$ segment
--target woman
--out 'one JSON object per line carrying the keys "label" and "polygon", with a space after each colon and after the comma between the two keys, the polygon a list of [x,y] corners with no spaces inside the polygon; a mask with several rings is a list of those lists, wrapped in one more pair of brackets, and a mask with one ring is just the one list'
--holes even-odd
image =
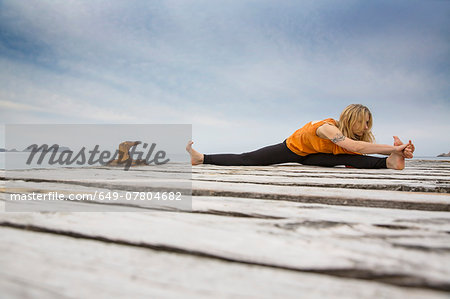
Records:
{"label": "woman", "polygon": [[[232,166],[244,165],[248,166],[253,165],[268,165],[292,162],[300,163],[306,165],[311,165],[331,167],[341,165],[358,168],[381,168],[404,169],[404,158],[413,158],[414,146],[410,140],[408,144],[404,144],[394,135],[394,145],[375,144],[373,135],[371,131],[372,125],[372,115],[368,108],[359,104],[353,104],[346,107],[337,122],[331,118],[320,121],[311,122],[296,131],[288,138],[281,143],[265,147],[252,152],[237,154],[218,154],[208,155],[199,153],[192,148],[193,141],[189,142],[186,148],[190,155],[192,165],[205,164],[223,165]],[[386,158],[381,158],[362,155],[364,154],[379,154],[390,155]]]}

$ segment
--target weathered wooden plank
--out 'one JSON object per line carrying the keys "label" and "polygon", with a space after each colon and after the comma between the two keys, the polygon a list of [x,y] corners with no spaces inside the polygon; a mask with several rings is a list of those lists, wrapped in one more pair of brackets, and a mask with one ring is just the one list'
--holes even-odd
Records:
{"label": "weathered wooden plank", "polygon": [[[16,173],[16,180],[21,176],[25,176],[22,180],[28,181],[52,183],[52,182],[74,184],[91,187],[104,188],[115,190],[142,191],[154,191],[164,186],[164,188],[178,188],[180,184],[184,187],[188,187],[192,183],[193,195],[208,195],[258,198],[287,200],[328,204],[381,207],[405,209],[437,210],[450,211],[450,193],[423,193],[391,192],[383,190],[368,190],[351,188],[336,188],[320,186],[316,187],[273,185],[266,183],[254,184],[250,183],[195,181],[188,182],[184,179],[169,181],[158,181],[143,175],[133,179],[133,174],[128,173],[121,177],[119,173],[110,174],[103,172],[88,175],[77,169],[76,171],[54,172],[44,179],[38,178],[29,179],[29,172]],[[42,175],[42,170],[38,171],[34,176]],[[281,183],[288,178],[280,178]],[[8,185],[12,182],[8,179]]]}
{"label": "weathered wooden plank", "polygon": [[[203,187],[199,188],[195,188],[197,185],[204,186],[203,182],[213,181],[227,183],[236,183],[236,181],[243,181],[250,183],[262,184],[266,190],[269,185],[277,186],[302,187],[314,186],[317,187],[355,189],[390,189],[408,191],[427,191],[446,192],[450,190],[448,181],[444,180],[436,180],[419,182],[411,180],[396,180],[392,181],[380,180],[349,179],[297,178],[279,176],[273,177],[251,175],[243,176],[229,176],[221,174],[209,175],[198,175],[194,175],[194,194],[199,195],[207,195]],[[131,174],[128,172],[121,172],[110,173],[105,170],[97,170],[96,174],[76,169],[46,172],[41,169],[35,173],[29,171],[15,173],[16,178],[21,177],[28,181],[34,181],[76,183],[80,185],[108,188],[125,189],[132,191],[151,191],[158,188],[180,188],[180,185],[188,188],[190,183],[185,180],[175,180],[155,179],[151,174],[141,175]],[[251,194],[239,194],[241,188],[234,188],[234,194],[230,194],[229,185],[223,184],[221,186],[213,185],[218,195],[251,196]],[[321,189],[315,189],[314,195],[310,192],[309,199],[303,195],[298,198],[304,201],[319,196],[318,192],[322,193]],[[431,208],[433,209],[448,210],[444,203],[444,206]],[[273,198],[265,192],[264,198]],[[45,179],[39,178],[43,174]],[[390,207],[388,203],[384,202],[380,204],[386,204]],[[428,203],[432,203],[427,200],[422,200]],[[364,192],[358,192],[366,195],[368,194]],[[319,202],[325,203],[326,199]],[[225,186],[227,190],[221,190]],[[333,196],[327,193],[326,196]],[[402,205],[408,208],[408,205]],[[298,191],[294,196],[298,195]]]}
{"label": "weathered wooden plank", "polygon": [[[444,180],[448,181],[450,178],[450,170],[447,172],[435,169],[435,173],[425,172],[423,170],[415,171],[405,170],[401,171],[389,170],[376,170],[364,169],[328,168],[284,164],[275,166],[251,166],[241,167],[201,165],[190,168],[173,168],[166,167],[162,168],[147,166],[136,168],[126,171],[116,168],[99,167],[93,168],[62,168],[68,178],[79,179],[94,178],[100,174],[107,173],[109,178],[129,178],[136,179],[147,177],[164,176],[165,173],[173,177],[184,177],[191,172],[194,174],[236,174],[289,176],[294,177],[316,177],[331,178],[396,179],[405,179],[416,181],[421,179],[426,180]],[[35,178],[44,177],[51,179],[61,179],[60,173],[61,169],[35,169],[31,170],[12,170],[7,172],[8,177],[16,177],[14,176]]]}
{"label": "weathered wooden plank", "polygon": [[401,171],[386,169],[362,169],[346,168],[341,166],[329,168],[310,166],[301,165],[294,163],[289,163],[272,166],[247,166],[243,167],[239,166],[226,166],[204,165],[200,165],[193,167],[193,172],[197,169],[208,169],[221,170],[225,169],[246,170],[263,170],[272,171],[274,168],[290,172],[313,172],[315,171],[323,173],[339,173],[350,174],[354,173],[379,174],[384,174],[407,175],[414,174],[423,175],[424,173],[449,174],[450,172],[450,161],[411,161],[407,160],[405,169]]}
{"label": "weathered wooden plank", "polygon": [[[228,216],[249,217],[276,219],[288,218],[298,220],[316,220],[344,222],[354,222],[390,226],[410,227],[416,229],[423,228],[429,230],[450,231],[450,214],[445,212],[431,212],[412,210],[395,210],[383,208],[375,209],[362,207],[356,208],[343,206],[315,204],[308,204],[289,201],[273,200],[264,200],[249,198],[198,196],[192,196],[192,209],[185,209],[196,213],[209,213]],[[8,190],[10,192],[29,192],[33,191],[43,193],[51,191],[56,191],[63,194],[85,194],[110,190],[104,189],[66,184],[24,182],[14,181]],[[144,211],[150,207],[139,206],[139,202],[130,202],[128,206],[117,206],[116,211],[127,211],[130,206],[142,207],[142,209],[133,209],[129,211]],[[77,208],[81,205],[86,205],[90,203],[66,201],[67,211]],[[0,199],[7,200],[8,194],[0,192]],[[164,204],[153,208],[165,208]],[[184,210],[181,206],[179,208],[174,210]],[[36,205],[43,204],[39,201]]]}
{"label": "weathered wooden plank", "polygon": [[[119,212],[125,209],[145,210],[170,208],[172,212],[155,211],[148,213],[70,213],[75,206],[83,207],[94,204],[64,202],[65,213],[0,213],[1,226],[38,231],[131,246],[139,246],[161,251],[172,251],[201,260],[200,265],[206,259],[218,262],[228,262],[284,272],[303,273],[319,272],[335,277],[340,276],[379,281],[391,284],[450,291],[450,246],[450,213],[413,210],[393,210],[386,207],[449,211],[449,194],[444,193],[450,177],[450,164],[419,162],[412,161],[404,171],[306,167],[297,165],[286,165],[262,167],[221,167],[205,165],[193,167],[192,181],[185,171],[169,166],[165,168],[137,168],[127,172],[118,169],[102,168],[51,170],[12,171],[2,177],[8,188],[4,189],[0,199],[5,199],[8,192],[45,192],[59,190],[66,192],[91,192],[95,190],[142,191],[154,191],[163,176],[178,179],[174,184],[193,184],[193,209],[160,206],[147,207],[134,203],[127,207],[114,205]],[[397,185],[403,188],[426,186],[425,190],[438,192],[408,192],[377,190],[361,190],[366,185],[374,189],[381,184],[390,187]],[[286,186],[299,183],[303,186]],[[14,283],[5,286],[14,288]],[[308,184],[319,184],[308,188]]]}
{"label": "weathered wooden plank", "polygon": [[450,215],[445,212],[436,212],[409,210],[398,210],[381,208],[376,209],[361,207],[356,207],[336,206],[317,204],[309,204],[293,202],[273,200],[259,200],[243,198],[223,197],[202,197],[193,196],[193,212],[218,212],[224,215],[238,216],[274,219],[291,219],[296,221],[317,222],[319,227],[321,221],[325,221],[340,223],[360,223],[383,228],[390,228],[395,232],[403,234],[402,229],[410,228],[416,232],[412,233],[416,235],[420,230],[435,231],[442,233],[450,233]]}
{"label": "weathered wooden plank", "polygon": [[[252,219],[188,213],[153,212],[149,213],[55,213],[48,214],[34,213],[5,213],[1,215],[1,225],[6,226],[32,227],[36,229],[71,234],[80,234],[92,237],[99,237],[141,244],[154,247],[164,248],[179,252],[187,252],[219,259],[298,271],[320,272],[332,275],[345,275],[382,280],[389,283],[436,289],[450,290],[450,251],[446,249],[433,252],[390,244],[389,239],[388,228],[377,227],[359,223],[323,221],[299,222],[288,219],[278,220]],[[446,233],[421,231],[420,237],[444,239],[450,241],[450,236]],[[417,231],[406,228],[392,237],[418,236]]]}
{"label": "weathered wooden plank", "polygon": [[103,298],[134,298],[163,297],[167,298],[192,297],[200,298],[223,297],[296,298],[301,294],[308,294],[308,298],[446,298],[447,294],[441,292],[397,287],[375,282],[339,278],[311,273],[304,273],[228,262],[188,255],[156,251],[137,245],[133,246],[119,245],[112,240],[78,239],[66,236],[6,228],[0,228],[0,265],[0,288],[4,297],[11,298],[41,297],[50,298],[86,298],[90,297]]}
{"label": "weathered wooden plank", "polygon": [[[433,177],[445,179],[448,179],[450,175],[450,170],[441,170],[433,168],[428,170],[419,168],[415,170],[411,170],[409,169],[400,171],[392,170],[385,170],[379,169],[375,170],[365,169],[353,169],[334,167],[336,168],[329,168],[306,166],[298,166],[287,164],[281,164],[283,165],[271,166],[259,166],[255,167],[251,166],[242,167],[238,166],[222,166],[200,165],[192,167],[192,173],[195,174],[199,173],[203,174],[212,173],[217,174],[221,173],[228,174],[249,174],[262,175],[309,176],[322,177],[357,178],[361,177],[366,178],[405,178],[414,179],[418,177],[426,179],[426,178]],[[144,169],[140,169],[137,171],[145,171]]]}
{"label": "weathered wooden plank", "polygon": [[281,178],[307,178],[322,179],[325,181],[331,181],[337,179],[369,180],[374,182],[379,180],[382,181],[388,180],[399,181],[408,181],[413,182],[422,181],[429,182],[440,181],[444,183],[450,182],[450,176],[440,174],[432,175],[421,175],[417,174],[407,175],[372,174],[356,173],[324,173],[316,171],[301,172],[297,172],[271,171],[247,170],[226,170],[196,169],[193,173],[193,179],[204,177],[219,177],[223,175],[234,176],[232,175],[243,176],[249,175],[254,176],[266,177],[268,179],[283,177]]}
{"label": "weathered wooden plank", "polygon": [[311,203],[317,203],[337,205],[345,205],[402,209],[434,210],[437,211],[450,211],[450,194],[434,193],[402,192],[378,190],[367,190],[336,188],[306,187],[300,186],[270,186],[258,184],[240,183],[202,182],[197,181],[193,183],[193,195],[204,195],[246,197],[268,199],[286,200]]}
{"label": "weathered wooden plank", "polygon": [[251,174],[239,175],[235,174],[231,175],[224,174],[216,175],[204,175],[198,174],[193,177],[194,181],[236,182],[243,182],[269,185],[292,186],[307,186],[331,188],[348,188],[369,189],[392,190],[428,192],[450,193],[450,180],[419,180],[399,179],[395,180],[389,179],[366,179],[360,178],[356,180],[353,178],[342,179],[344,178],[332,178],[334,179],[319,177],[315,178],[311,177],[297,177],[253,175]]}
{"label": "weathered wooden plank", "polygon": [[[336,168],[328,168],[308,166],[301,166],[289,164],[272,166],[222,166],[200,165],[189,168],[177,168],[144,166],[137,168],[133,168],[128,171],[119,168],[105,167],[70,168],[48,169],[16,170],[7,170],[7,177],[13,177],[17,174],[27,174],[35,177],[40,175],[43,176],[52,177],[52,173],[56,173],[60,170],[70,171],[70,176],[78,174],[79,179],[86,175],[89,177],[94,177],[100,173],[107,172],[110,176],[131,177],[136,178],[144,176],[150,177],[154,174],[163,175],[167,173],[173,176],[182,176],[188,173],[200,173],[204,174],[209,173],[213,173],[218,174],[225,173],[269,175],[309,176],[313,175],[327,177],[352,177],[357,178],[361,177],[380,178],[408,178],[413,179],[418,177],[423,178],[435,177],[439,179],[448,179],[450,175],[450,167],[448,171],[433,168],[429,170],[424,169],[396,171],[395,170],[367,169],[351,169],[335,167]],[[59,178],[56,174],[53,178]],[[2,177],[6,174],[0,174]]]}

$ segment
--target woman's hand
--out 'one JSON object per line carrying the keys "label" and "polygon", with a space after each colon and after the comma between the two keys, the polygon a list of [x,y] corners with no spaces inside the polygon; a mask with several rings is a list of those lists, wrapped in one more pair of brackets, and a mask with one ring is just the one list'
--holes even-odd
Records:
{"label": "woman's hand", "polygon": [[[414,145],[412,143],[410,139],[408,145],[407,143],[405,149],[403,150],[401,154],[403,157],[404,158],[413,158],[413,153],[415,149]],[[402,141],[397,137],[399,136],[393,136],[394,140],[394,146],[397,146],[404,145]]]}
{"label": "woman's hand", "polygon": [[400,155],[406,158],[408,158],[405,156],[409,156],[413,154],[410,153],[410,150],[406,150],[406,148],[410,145],[408,144],[404,144],[400,145],[394,145],[394,151],[392,153]]}
{"label": "woman's hand", "polygon": [[403,157],[408,158],[413,158],[413,154],[415,150],[415,146],[412,143],[410,139],[409,142],[406,147],[403,151]]}

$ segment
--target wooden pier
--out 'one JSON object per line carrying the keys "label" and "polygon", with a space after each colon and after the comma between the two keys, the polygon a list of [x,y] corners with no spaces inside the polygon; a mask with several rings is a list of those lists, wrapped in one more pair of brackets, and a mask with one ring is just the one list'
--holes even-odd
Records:
{"label": "wooden pier", "polygon": [[[294,164],[260,167],[224,167],[203,165],[192,167],[192,208],[169,205],[146,206],[139,202],[108,203],[115,212],[101,212],[104,204],[68,201],[63,203],[66,209],[54,212],[8,212],[23,203],[9,202],[11,193],[92,193],[99,191],[135,192],[152,190],[154,168],[147,166],[134,168],[129,171],[108,167],[81,169],[9,171],[0,178],[4,182],[0,195],[0,261],[0,291],[2,298],[178,298],[182,297],[209,298],[237,297],[256,298],[450,298],[450,161],[411,160],[404,171],[311,167]],[[176,178],[177,172],[169,167],[165,171]],[[41,201],[29,205],[43,205]],[[81,208],[84,212],[72,212]]]}

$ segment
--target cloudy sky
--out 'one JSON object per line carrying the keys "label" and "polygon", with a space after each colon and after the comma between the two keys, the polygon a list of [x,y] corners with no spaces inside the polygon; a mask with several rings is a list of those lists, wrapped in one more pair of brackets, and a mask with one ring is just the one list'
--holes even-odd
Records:
{"label": "cloudy sky", "polygon": [[340,1],[218,0],[68,1],[32,1],[0,0],[0,123],[93,124],[192,124],[195,147],[202,152],[242,152],[282,141],[306,122],[329,117],[337,118],[344,107],[352,103],[366,104],[374,114],[374,132],[378,143],[391,143],[393,134],[415,142],[418,156],[431,156],[450,151],[450,1],[427,0],[419,1]]}

